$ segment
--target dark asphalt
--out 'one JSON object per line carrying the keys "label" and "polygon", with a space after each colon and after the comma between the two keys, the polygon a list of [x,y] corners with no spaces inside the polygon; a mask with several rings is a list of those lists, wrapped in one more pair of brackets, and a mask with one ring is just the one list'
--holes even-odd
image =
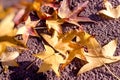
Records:
{"label": "dark asphalt", "polygon": [[[76,58],[71,64],[66,67],[64,71],[61,72],[61,77],[59,78],[56,77],[55,73],[51,70],[48,71],[44,73],[41,73],[37,74],[36,72],[38,69],[38,65],[42,64],[41,63],[41,61],[37,61],[29,70],[26,70],[26,67],[32,62],[29,62],[35,60],[35,59],[32,55],[32,53],[37,53],[42,49],[44,49],[40,46],[43,45],[39,42],[41,41],[40,38],[31,37],[28,42],[28,45],[30,49],[29,51],[25,51],[23,55],[22,53],[20,56],[17,60],[20,65],[18,68],[16,68],[10,67],[10,71],[8,73],[4,74],[0,74],[0,78],[3,80],[7,79],[10,80],[118,80],[113,76],[112,76],[110,72],[103,66],[92,70],[82,74],[78,76],[76,76],[76,74],[80,67],[80,64],[79,59]],[[116,19],[110,20],[104,19],[100,17],[95,14],[98,10],[102,9],[102,4],[103,6],[102,0],[89,0],[89,3],[87,8],[80,14],[83,16],[87,16],[96,21],[97,22],[96,24],[90,23],[81,23],[84,27],[85,30],[89,33],[93,35],[95,35],[96,38],[101,45],[105,45],[106,44],[110,41],[116,38],[118,38],[118,44],[117,49],[115,53],[115,55],[120,55],[120,19]],[[120,61],[118,61],[118,62],[110,64],[108,66],[113,73],[117,76],[120,77]],[[7,7],[14,3],[17,3],[17,0],[2,0],[5,5]],[[120,4],[120,2],[117,0],[110,0],[114,6]],[[76,2],[79,0],[69,0],[74,2],[72,3],[71,6],[75,6],[72,4]],[[80,2],[83,2],[87,0],[85,0],[80,0]]]}

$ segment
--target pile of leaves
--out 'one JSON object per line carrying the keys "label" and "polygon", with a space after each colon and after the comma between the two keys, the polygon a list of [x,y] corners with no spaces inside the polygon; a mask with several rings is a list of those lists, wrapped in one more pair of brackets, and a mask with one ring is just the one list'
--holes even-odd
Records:
{"label": "pile of leaves", "polygon": [[[83,30],[83,26],[77,22],[90,22],[94,24],[96,22],[87,17],[83,16],[78,16],[86,7],[90,1],[86,1],[82,4],[78,3],[75,8],[71,10],[69,6],[69,0],[58,1],[52,0],[33,0],[35,1],[31,2],[22,1],[17,8],[13,7],[11,12],[9,15],[7,15],[9,11],[4,10],[1,5],[0,7],[0,11],[4,15],[0,15],[1,22],[0,23],[0,31],[3,33],[0,33],[0,61],[2,65],[5,70],[10,66],[18,66],[18,65],[15,60],[20,54],[23,50],[29,49],[26,45],[30,35],[31,36],[41,37],[43,45],[44,45],[44,51],[40,52],[37,54],[33,54],[33,56],[38,58],[42,60],[42,64],[39,69],[38,72],[43,72],[47,71],[51,69],[55,72],[57,76],[60,76],[60,71],[62,70],[76,57],[82,60],[86,61],[86,63],[82,66],[78,72],[78,75],[85,72],[97,67],[99,67],[103,65],[105,65],[105,63],[111,63],[120,60],[120,56],[113,56],[117,46],[117,39],[113,40],[104,46],[101,46],[95,38],[95,36],[89,34]],[[97,15],[104,15],[111,18],[118,18],[120,17],[119,12],[120,8],[119,7],[113,8],[110,2],[106,0],[103,0],[106,10],[102,10],[98,11]],[[63,30],[64,28],[65,27],[61,25],[67,22],[77,26],[77,28],[64,32]],[[44,21],[43,25],[39,25],[40,21]],[[38,34],[37,30],[42,30]],[[9,51],[9,48],[11,48],[14,50]]]}

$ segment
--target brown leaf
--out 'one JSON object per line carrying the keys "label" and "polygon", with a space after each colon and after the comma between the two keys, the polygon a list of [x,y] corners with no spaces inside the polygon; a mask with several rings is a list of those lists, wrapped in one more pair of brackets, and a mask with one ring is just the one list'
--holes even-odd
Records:
{"label": "brown leaf", "polygon": [[50,3],[55,1],[53,0],[46,0],[48,1],[44,0],[34,0],[32,3],[30,2],[21,1],[21,4],[27,7],[24,9],[24,12],[23,10],[19,12],[18,13],[15,18],[16,25],[17,24],[18,24],[22,22],[26,21],[27,17],[28,19],[29,14],[31,11],[35,11],[40,19],[45,19],[49,17],[49,15],[48,15],[41,10],[41,7],[46,4],[50,4]]}
{"label": "brown leaf", "polygon": [[28,18],[25,22],[25,25],[24,25],[18,29],[16,34],[22,34],[22,39],[23,37],[22,43],[25,44],[27,43],[29,36],[30,35],[34,36],[38,36],[38,35],[34,29],[34,28],[39,21],[40,20],[36,21],[31,21],[29,16]]}
{"label": "brown leaf", "polygon": [[79,26],[80,25],[76,22],[96,22],[86,17],[81,17],[77,16],[78,14],[78,13],[82,12],[87,5],[88,3],[88,1],[84,2],[82,5],[78,3],[77,7],[74,7],[76,8],[72,11],[70,10],[68,5],[69,1],[67,0],[63,0],[59,9],[58,10],[58,16],[61,18],[67,18],[67,20],[65,21],[67,21],[74,24]]}
{"label": "brown leaf", "polygon": [[22,22],[24,22],[28,17],[29,13],[24,13],[27,11],[24,9],[22,9],[18,11],[15,16],[13,20],[15,24],[15,26],[16,26]]}

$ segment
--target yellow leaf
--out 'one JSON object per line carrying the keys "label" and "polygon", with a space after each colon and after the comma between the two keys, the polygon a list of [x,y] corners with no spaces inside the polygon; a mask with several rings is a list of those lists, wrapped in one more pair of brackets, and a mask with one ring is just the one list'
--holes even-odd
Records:
{"label": "yellow leaf", "polygon": [[52,29],[51,28],[55,30],[60,33],[62,33],[61,25],[63,22],[64,21],[54,20],[46,20],[46,23],[48,27],[48,29]]}
{"label": "yellow leaf", "polygon": [[63,57],[57,53],[55,53],[53,49],[49,46],[45,45],[45,51],[39,54],[35,54],[33,55],[43,60],[43,62],[39,70],[37,71],[40,72],[44,72],[50,69],[54,69],[52,70],[58,75],[56,76],[60,76],[59,69],[59,65],[64,62]]}
{"label": "yellow leaf", "polygon": [[[55,31],[54,35],[52,37],[46,34],[41,34],[44,39],[56,50],[64,55],[66,55],[67,51],[69,51],[73,49],[70,47],[71,39],[73,38],[74,34],[71,33],[75,33],[74,32],[74,31],[69,32],[60,36],[62,36],[59,40],[59,37],[58,32]],[[71,34],[71,36],[71,37],[68,36]]]}
{"label": "yellow leaf", "polygon": [[82,60],[86,60],[86,57],[84,55],[84,48],[82,48],[76,49],[76,48],[70,52],[65,61],[62,65],[62,68],[63,70],[66,66],[67,65],[76,57]]}
{"label": "yellow leaf", "polygon": [[[116,51],[117,43],[118,40],[116,39],[111,41],[108,43],[108,44],[102,47],[102,52],[104,56],[113,56],[114,52]],[[108,53],[109,53],[109,54],[108,55]]]}
{"label": "yellow leaf", "polygon": [[[91,36],[91,38],[90,36],[84,45],[86,45],[89,51],[90,52],[92,52],[91,55],[96,55],[96,51],[99,55],[101,54],[102,56],[101,51],[102,47],[101,46],[93,36]],[[91,53],[89,53],[89,54],[90,54]]]}
{"label": "yellow leaf", "polygon": [[87,46],[85,45],[89,43],[89,38],[92,36],[84,31],[80,31],[82,32],[78,32],[76,38],[77,36],[76,42],[84,46]]}
{"label": "yellow leaf", "polygon": [[[86,32],[86,36],[83,31],[72,30],[74,31],[70,31],[64,34],[58,34],[58,32],[55,32],[53,36],[52,36],[45,34],[41,34],[44,39],[56,50],[60,53],[64,55],[66,57],[66,61],[63,65],[62,68],[63,68],[68,64],[76,57],[77,57],[83,60],[87,60],[86,59],[83,53],[84,50],[80,43],[80,41],[83,42],[85,39],[86,41],[89,36],[88,36]],[[76,42],[72,41],[77,35],[80,39],[81,40],[78,42]],[[69,52],[69,56],[68,54]]]}
{"label": "yellow leaf", "polygon": [[[99,45],[97,41],[93,41],[92,43],[92,41],[90,42],[92,47],[92,48],[89,49],[88,47],[88,53],[84,52],[86,58],[88,62],[88,63],[83,66],[79,71],[78,74],[80,74],[95,68],[98,67],[99,67],[105,64],[106,63],[110,63],[115,62],[120,60],[120,56],[113,56],[117,46],[116,40],[113,40],[106,45],[102,47],[101,48],[100,43]],[[93,37],[91,37],[91,40],[93,40]],[[90,48],[90,45],[89,46]]]}
{"label": "yellow leaf", "polygon": [[14,28],[14,22],[12,21],[15,15],[15,13],[12,13],[10,14],[4,19],[0,22],[0,30],[1,34],[0,32],[0,37],[3,36],[7,36],[5,35],[10,36],[15,36],[16,30],[12,28]]}
{"label": "yellow leaf", "polygon": [[106,10],[101,10],[97,13],[100,14],[101,14],[111,18],[119,18],[120,16],[120,12],[119,14],[120,10],[120,5],[118,5],[115,9],[108,0],[104,0],[104,3]]}

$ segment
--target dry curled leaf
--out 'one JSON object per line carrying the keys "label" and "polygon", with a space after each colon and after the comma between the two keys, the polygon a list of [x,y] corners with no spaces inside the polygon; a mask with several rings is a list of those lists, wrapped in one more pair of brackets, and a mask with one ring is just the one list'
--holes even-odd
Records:
{"label": "dry curled leaf", "polygon": [[22,34],[22,39],[23,37],[22,43],[25,44],[27,43],[29,36],[30,35],[34,36],[38,36],[35,30],[34,29],[34,28],[39,21],[40,20],[36,21],[31,21],[30,17],[29,16],[27,20],[26,20],[24,25],[23,25],[18,29],[16,34]]}
{"label": "dry curled leaf", "polygon": [[102,48],[100,45],[96,40],[96,39],[92,37],[90,38],[89,39],[88,52],[89,53],[85,52],[85,56],[88,62],[88,63],[83,66],[78,73],[79,74],[83,73],[90,70],[95,68],[98,67],[99,67],[105,64],[106,63],[110,63],[115,62],[120,60],[120,56],[113,56],[117,46],[117,40],[113,40],[104,46]]}
{"label": "dry curled leaf", "polygon": [[[30,12],[33,11],[35,11],[40,19],[45,19],[49,17],[51,15],[47,15],[49,14],[43,12],[41,8],[43,5],[52,4],[53,1],[54,3],[54,0],[34,0],[33,2],[21,1],[21,4],[27,7],[19,12],[18,13],[15,18],[16,25],[17,24],[18,24],[25,21],[28,17]],[[17,18],[18,18],[18,19],[17,20]]]}
{"label": "dry curled leaf", "polygon": [[58,10],[58,16],[61,18],[66,18],[67,20],[66,21],[74,24],[79,26],[78,22],[95,22],[89,18],[81,16],[76,16],[81,12],[82,12],[87,5],[88,3],[88,1],[85,2],[81,5],[79,2],[78,4],[72,12],[69,8],[69,4],[68,6],[69,2],[68,0],[63,0],[59,9]]}
{"label": "dry curled leaf", "polygon": [[104,4],[106,9],[105,11],[104,9],[99,11],[98,14],[101,14],[111,18],[119,18],[120,16],[120,5],[119,5],[115,8],[113,7],[111,3],[107,0],[104,0]]}
{"label": "dry curled leaf", "polygon": [[86,57],[84,55],[84,48],[80,48],[80,45],[76,50],[76,48],[70,52],[69,53],[67,57],[66,58],[65,62],[62,64],[61,69],[63,69],[76,57],[82,60],[85,60],[86,62]]}
{"label": "dry curled leaf", "polygon": [[64,60],[62,56],[57,53],[55,53],[55,52],[50,46],[44,45],[45,47],[45,51],[40,53],[41,54],[35,54],[33,55],[41,59],[42,59],[43,63],[41,65],[39,70],[37,71],[40,72],[46,72],[48,70],[53,69],[53,71],[57,74],[55,75],[60,76],[59,69],[60,64],[65,62],[64,61]]}

